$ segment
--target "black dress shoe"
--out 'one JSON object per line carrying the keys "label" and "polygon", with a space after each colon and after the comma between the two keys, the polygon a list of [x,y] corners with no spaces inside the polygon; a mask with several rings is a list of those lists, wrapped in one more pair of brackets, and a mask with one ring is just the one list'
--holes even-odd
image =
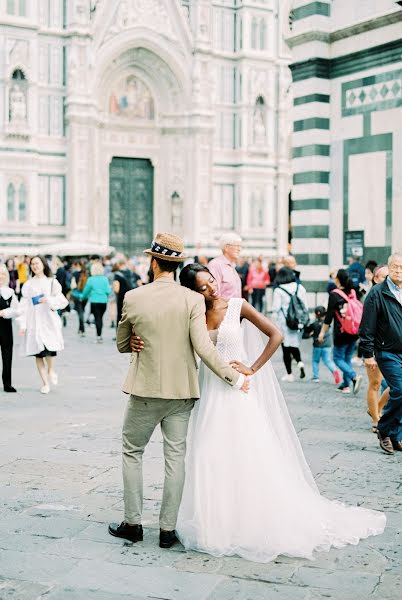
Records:
{"label": "black dress shoe", "polygon": [[108,528],[109,533],[113,536],[123,538],[135,543],[143,540],[143,532],[142,525],[130,525],[123,521],[119,526],[117,523],[111,523]]}
{"label": "black dress shoe", "polygon": [[5,392],[14,393],[18,391],[14,388],[14,387],[10,385],[6,385],[5,387],[4,385],[4,390]]}
{"label": "black dress shoe", "polygon": [[175,530],[171,531],[160,530],[160,539],[159,546],[162,548],[168,548],[172,547],[175,543],[179,542],[178,538],[177,538]]}
{"label": "black dress shoe", "polygon": [[402,451],[402,440],[396,441],[392,440],[392,445],[394,449],[394,450],[401,451]]}

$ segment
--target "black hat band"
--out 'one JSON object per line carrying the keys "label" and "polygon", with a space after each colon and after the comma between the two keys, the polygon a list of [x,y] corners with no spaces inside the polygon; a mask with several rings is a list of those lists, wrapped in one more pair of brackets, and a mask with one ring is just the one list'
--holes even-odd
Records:
{"label": "black hat band", "polygon": [[153,241],[151,247],[151,251],[160,254],[167,256],[175,257],[179,257],[183,256],[181,252],[175,251]]}

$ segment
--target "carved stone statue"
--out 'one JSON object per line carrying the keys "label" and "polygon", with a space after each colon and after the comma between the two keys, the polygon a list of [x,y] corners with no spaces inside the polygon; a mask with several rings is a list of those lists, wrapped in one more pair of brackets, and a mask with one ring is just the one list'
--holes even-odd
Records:
{"label": "carved stone statue", "polygon": [[26,122],[27,114],[27,110],[25,93],[21,88],[19,84],[14,84],[10,91],[9,102],[10,100],[10,122],[14,124],[17,123],[22,123]]}
{"label": "carved stone statue", "polygon": [[266,135],[265,112],[265,105],[263,101],[257,100],[255,107],[253,121],[253,141],[254,145],[259,146],[266,146]]}

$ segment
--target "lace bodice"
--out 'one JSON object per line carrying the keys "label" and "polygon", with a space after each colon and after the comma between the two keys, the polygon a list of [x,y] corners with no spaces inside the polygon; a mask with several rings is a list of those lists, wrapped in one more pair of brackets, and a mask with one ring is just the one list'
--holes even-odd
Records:
{"label": "lace bodice", "polygon": [[226,314],[219,328],[216,346],[219,353],[226,362],[233,360],[241,360],[243,356],[243,350],[242,333],[240,323],[240,316],[243,299],[239,298],[233,298],[229,300]]}

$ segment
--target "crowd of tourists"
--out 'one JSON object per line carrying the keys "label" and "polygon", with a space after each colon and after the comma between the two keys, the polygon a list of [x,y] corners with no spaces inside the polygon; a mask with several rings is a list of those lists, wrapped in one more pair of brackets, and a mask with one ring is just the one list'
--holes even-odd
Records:
{"label": "crowd of tourists", "polygon": [[[308,297],[295,257],[291,255],[269,261],[261,257],[250,259],[241,256],[242,240],[236,233],[226,233],[220,240],[221,253],[217,257],[195,256],[194,261],[208,268],[217,283],[222,298],[245,298],[260,312],[270,315],[283,334],[282,351],[285,372],[281,381],[288,383],[295,382],[294,363],[300,379],[306,379],[306,367],[301,355],[301,339],[312,339],[312,381],[319,384],[321,361],[330,372],[339,392],[343,394],[358,394],[363,378],[358,372],[364,361],[368,380],[367,411],[372,420],[372,431],[382,437],[386,432],[379,423],[385,405],[396,402],[392,392],[393,373],[397,367],[387,355],[394,347],[398,350],[402,333],[401,300],[402,289],[399,284],[401,258],[396,253],[386,265],[370,260],[364,264],[357,258],[350,258],[350,265],[331,271],[327,287],[328,301],[315,306],[308,306]],[[58,381],[54,358],[64,347],[62,325],[66,325],[68,311],[72,320],[76,318],[78,335],[84,338],[90,326],[94,325],[96,343],[102,343],[105,313],[112,328],[121,320],[124,296],[130,290],[153,281],[145,258],[117,256],[95,256],[71,260],[49,259],[41,256],[9,258],[0,264],[0,340],[3,364],[3,384],[5,392],[15,392],[11,377],[13,342],[12,318],[16,318],[22,338],[22,355],[34,357],[41,383],[40,391],[46,395]],[[380,309],[386,322],[385,328],[376,338],[377,314]],[[392,444],[385,444],[386,450],[391,454]]]}

